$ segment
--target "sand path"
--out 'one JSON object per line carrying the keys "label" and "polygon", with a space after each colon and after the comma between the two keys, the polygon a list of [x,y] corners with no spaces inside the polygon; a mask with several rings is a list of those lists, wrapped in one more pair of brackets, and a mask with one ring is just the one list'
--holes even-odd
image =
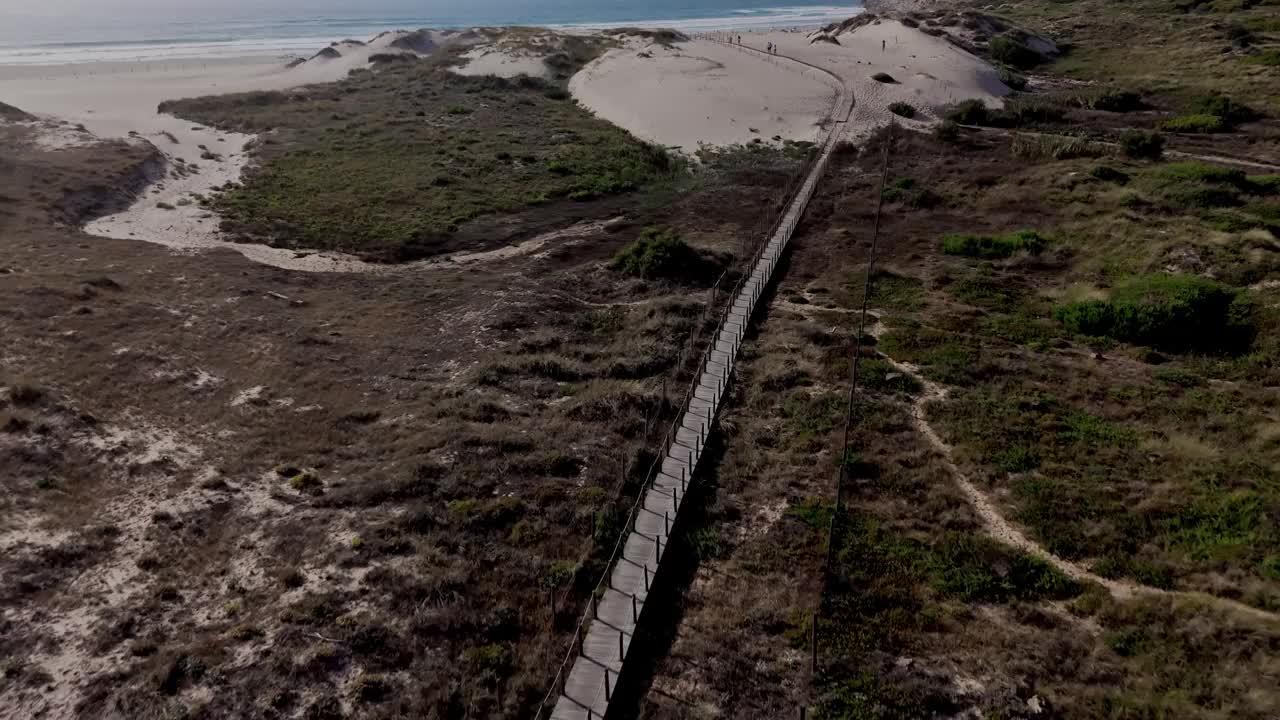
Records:
{"label": "sand path", "polygon": [[[946,401],[948,388],[925,378],[918,368],[912,364],[895,360],[881,352],[882,357],[899,372],[917,381],[924,390],[912,400],[910,408],[913,424],[940,456],[944,466],[975,510],[989,535],[1009,545],[1042,559],[1064,574],[1076,580],[1095,583],[1107,589],[1110,594],[1119,599],[1126,599],[1141,595],[1175,597],[1199,603],[1208,603],[1271,623],[1280,622],[1280,615],[1229,599],[1198,592],[1164,590],[1130,581],[1102,577],[1083,566],[1053,554],[1010,522],[997,507],[990,497],[967,478],[952,461],[953,449],[927,421],[927,408],[930,403]],[[867,331],[877,339],[887,330],[878,313],[869,313],[878,320]]]}

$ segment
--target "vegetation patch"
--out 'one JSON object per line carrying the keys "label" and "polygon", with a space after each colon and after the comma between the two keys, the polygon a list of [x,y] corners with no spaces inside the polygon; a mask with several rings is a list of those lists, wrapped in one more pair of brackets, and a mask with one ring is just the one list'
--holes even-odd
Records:
{"label": "vegetation patch", "polygon": [[1000,63],[1023,70],[1030,69],[1041,63],[1044,59],[1041,55],[1017,39],[1009,35],[1001,35],[991,38],[989,44],[989,51],[993,59]]}
{"label": "vegetation patch", "polygon": [[547,205],[588,202],[633,192],[685,174],[684,163],[661,148],[640,141],[573,104],[556,101],[545,94],[555,86],[534,78],[459,77],[428,61],[355,74],[340,83],[310,87],[307,92],[253,93],[167,102],[163,111],[220,127],[255,132],[271,131],[258,150],[259,167],[244,180],[211,200],[231,235],[287,247],[342,250],[378,260],[402,261],[445,252],[461,244],[494,242],[494,233],[467,229],[489,216],[519,214],[534,217]]}
{"label": "vegetation patch", "polygon": [[612,261],[611,267],[619,272],[647,279],[665,279],[710,284],[718,273],[723,270],[724,264],[692,248],[671,228],[650,227],[643,230],[640,238],[623,249]]}
{"label": "vegetation patch", "polygon": [[996,259],[1007,258],[1019,253],[1039,254],[1047,245],[1049,240],[1035,230],[1021,230],[997,235],[956,234],[945,237],[942,244],[942,249],[945,254],[985,259]]}
{"label": "vegetation patch", "polygon": [[1164,136],[1157,132],[1150,132],[1138,130],[1130,130],[1122,133],[1120,137],[1120,145],[1123,152],[1128,157],[1138,159],[1157,159],[1162,156],[1166,142]]}
{"label": "vegetation patch", "polygon": [[1230,128],[1222,118],[1216,115],[1200,114],[1178,116],[1168,120],[1162,121],[1160,125],[1161,129],[1169,132],[1200,133],[1204,134],[1222,132]]}
{"label": "vegetation patch", "polygon": [[1069,330],[1083,335],[1100,336],[1175,351],[1194,349],[1209,352],[1239,352],[1248,347],[1256,331],[1253,305],[1248,295],[1209,279],[1194,276],[1161,274],[1131,278],[1116,286],[1107,300],[1092,300],[1061,305],[1053,313]]}
{"label": "vegetation patch", "polygon": [[893,102],[888,107],[890,112],[901,117],[909,119],[914,118],[916,114],[916,108],[908,103],[902,102]]}

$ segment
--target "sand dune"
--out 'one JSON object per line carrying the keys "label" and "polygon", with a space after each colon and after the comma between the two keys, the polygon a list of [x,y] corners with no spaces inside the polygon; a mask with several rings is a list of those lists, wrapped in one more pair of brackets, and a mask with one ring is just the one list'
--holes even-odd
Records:
{"label": "sand dune", "polygon": [[647,140],[692,151],[701,143],[716,145],[746,143],[758,139],[768,141],[776,135],[785,139],[814,141],[819,133],[817,123],[834,101],[835,87],[817,72],[802,73],[800,68],[704,40],[693,40],[670,47],[632,42],[597,59],[572,79],[569,89],[582,104],[604,118]]}
{"label": "sand dune", "polygon": [[[833,93],[829,77],[780,58],[771,58],[703,38],[680,43],[672,48],[632,43],[604,55],[573,78],[570,88],[576,98],[596,113],[646,139],[692,151],[701,142],[720,144],[751,142],[755,138],[813,140]],[[999,79],[998,71],[983,60],[943,40],[885,18],[833,35],[835,42],[825,41],[810,33],[779,31],[741,34],[743,46],[764,50],[769,42],[779,47],[778,52],[829,70],[853,89],[856,105],[849,125],[852,136],[863,135],[893,119],[887,105],[906,101],[918,109],[917,125],[937,118],[941,107],[975,97],[995,106],[1010,91]],[[881,83],[870,76],[883,71],[897,82]]]}

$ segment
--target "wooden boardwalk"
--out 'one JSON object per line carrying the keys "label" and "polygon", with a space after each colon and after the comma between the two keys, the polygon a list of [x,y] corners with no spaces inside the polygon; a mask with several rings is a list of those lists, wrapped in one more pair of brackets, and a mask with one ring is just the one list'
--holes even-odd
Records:
{"label": "wooden boardwalk", "polygon": [[[815,163],[731,302],[705,358],[700,376],[674,431],[671,442],[653,481],[643,492],[620,555],[598,600],[589,609],[585,633],[578,634],[576,657],[571,667],[557,676],[556,701],[551,716],[555,720],[580,720],[604,718],[643,612],[650,587],[667,550],[667,543],[718,411],[738,355],[739,348],[760,297],[772,280],[774,269],[811,199],[852,110],[852,93],[836,78],[837,94],[827,135]],[[815,70],[836,77],[821,68],[795,61]]]}

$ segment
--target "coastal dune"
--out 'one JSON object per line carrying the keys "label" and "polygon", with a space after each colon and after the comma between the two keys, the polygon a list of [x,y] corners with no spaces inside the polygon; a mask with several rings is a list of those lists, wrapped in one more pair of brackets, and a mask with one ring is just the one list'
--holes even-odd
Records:
{"label": "coastal dune", "polygon": [[670,46],[630,43],[625,47],[609,51],[578,73],[570,82],[570,91],[582,104],[604,118],[647,140],[693,152],[699,144],[724,145],[779,138],[812,141],[818,136],[818,123],[834,102],[836,88],[819,73],[757,55],[706,40],[693,40]]}
{"label": "coastal dune", "polygon": [[[776,31],[733,34],[741,46],[720,42],[728,33],[661,40],[648,33],[609,33],[620,42],[569,79],[569,92],[587,109],[643,139],[693,154],[702,146],[816,140],[841,83],[852,90],[856,105],[846,131],[856,139],[895,119],[887,107],[896,101],[912,104],[918,126],[938,118],[942,107],[972,97],[996,106],[1009,90],[989,63],[952,44],[891,19],[867,16],[814,32]],[[550,77],[546,59],[572,40],[574,35],[533,28],[476,28],[464,31],[429,30],[383,32],[367,40],[340,40],[287,64],[280,57],[162,63],[100,63],[64,66],[0,66],[0,100],[39,117],[49,147],[94,141],[94,136],[152,143],[167,158],[167,171],[130,210],[93,221],[86,229],[93,234],[158,242],[182,251],[231,247],[258,262],[293,269],[320,271],[362,271],[368,268],[351,257],[227,243],[219,230],[219,218],[200,205],[199,198],[239,179],[250,159],[251,136],[204,127],[155,110],[165,100],[213,94],[279,90],[339,80],[351,72],[399,56],[418,58],[451,47],[461,61],[450,69],[461,74]],[[783,58],[761,53],[770,43]],[[873,79],[878,72],[892,76],[891,83]]]}

